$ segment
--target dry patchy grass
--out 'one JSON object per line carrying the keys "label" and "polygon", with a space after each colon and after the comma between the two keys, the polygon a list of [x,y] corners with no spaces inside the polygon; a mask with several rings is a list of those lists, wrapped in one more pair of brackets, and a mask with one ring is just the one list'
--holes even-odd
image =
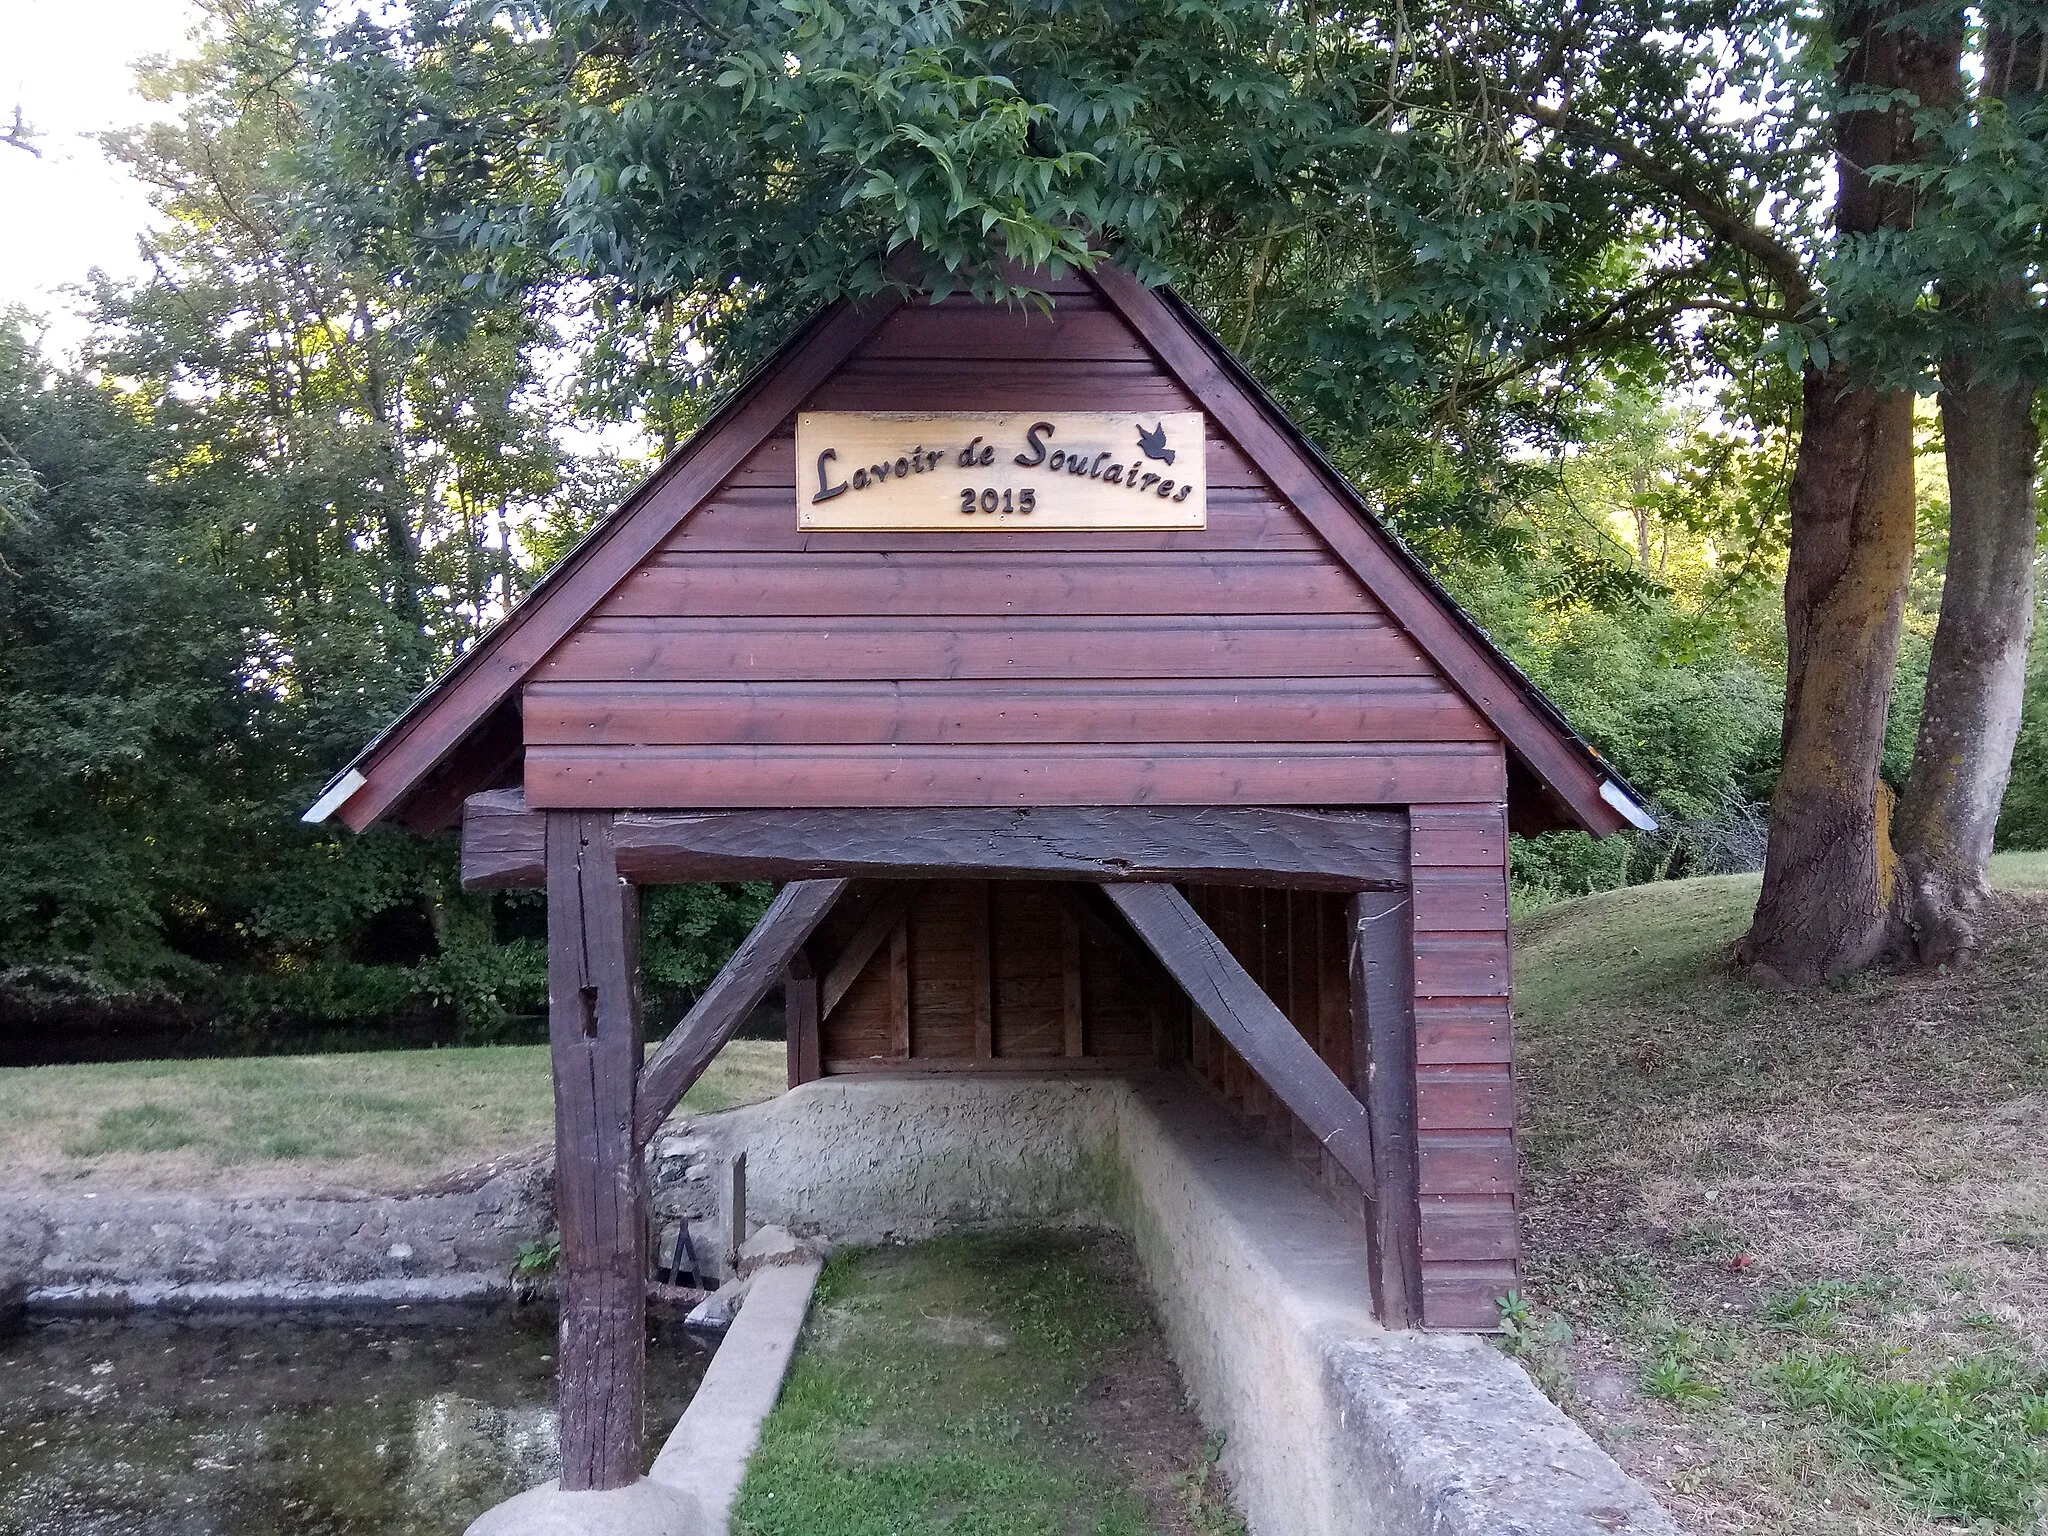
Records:
{"label": "dry patchy grass", "polygon": [[[0,1070],[0,1189],[102,1188],[253,1192],[327,1188],[394,1189],[550,1140],[553,1114],[547,1048],[538,1046],[56,1066]],[[686,1100],[686,1107],[707,1112],[772,1097],[785,1086],[785,1049],[780,1042],[738,1040],[727,1046]]]}
{"label": "dry patchy grass", "polygon": [[1545,910],[1523,925],[1518,948],[1519,1035],[1527,1184],[1525,1242],[1534,1311],[1521,1346],[1544,1383],[1695,1531],[1908,1536],[1973,1529],[2038,1529],[2048,1464],[2048,1003],[2040,979],[2048,935],[2048,858],[2003,858],[1984,953],[1968,973],[1883,975],[1791,997],[1751,987],[1729,974],[1725,960],[1755,901],[1754,877],[1703,880],[1618,892]]}

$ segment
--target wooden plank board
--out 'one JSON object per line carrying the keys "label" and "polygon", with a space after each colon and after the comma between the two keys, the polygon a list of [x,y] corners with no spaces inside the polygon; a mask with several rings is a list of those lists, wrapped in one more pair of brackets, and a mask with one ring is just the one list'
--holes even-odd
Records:
{"label": "wooden plank board", "polygon": [[889,952],[890,1056],[903,1060],[911,1055],[913,1035],[913,976],[910,943],[909,913],[907,909],[891,930]]}
{"label": "wooden plank board", "polygon": [[524,692],[526,742],[529,746],[859,743],[916,745],[968,742],[1031,744],[1153,741],[1163,743],[1307,741],[1346,742],[1492,741],[1492,732],[1463,699],[1432,678],[1275,679],[1252,690],[1237,680],[1043,680],[1031,683],[942,681],[806,683],[707,682],[533,683]]}
{"label": "wooden plank board", "polygon": [[942,538],[912,531],[801,530],[796,526],[792,488],[727,487],[711,498],[662,545],[663,556],[878,555],[927,555],[937,548],[959,555],[1008,555],[1013,558],[1117,554],[1139,556],[1259,553],[1331,556],[1327,544],[1268,492],[1254,488],[1210,486],[1208,526],[1200,529],[1114,530],[1037,529],[1026,534],[965,531]]}
{"label": "wooden plank board", "polygon": [[1317,914],[1317,984],[1319,1052],[1359,1098],[1365,1097],[1360,1064],[1356,1057],[1350,1000],[1348,903],[1341,897],[1330,893],[1312,894]]}
{"label": "wooden plank board", "polygon": [[1364,1184],[1373,1180],[1373,1147],[1366,1111],[1177,891],[1165,884],[1140,883],[1104,887],[1107,895],[1204,1016],[1352,1176]]}
{"label": "wooden plank board", "polygon": [[1518,1184],[1517,1159],[1513,1138],[1504,1132],[1482,1131],[1425,1131],[1420,1137],[1420,1193],[1424,1196],[1459,1194],[1515,1195]]}
{"label": "wooden plank board", "polygon": [[1424,1066],[1416,1069],[1417,1123],[1422,1130],[1467,1129],[1511,1129],[1514,1123],[1513,1077],[1503,1067],[1461,1066]]}
{"label": "wooden plank board", "polygon": [[645,1366],[646,1225],[634,1121],[638,1053],[637,989],[628,945],[633,926],[625,908],[638,894],[618,881],[608,814],[558,812],[547,821],[549,1027],[555,1106],[556,1216],[561,1235],[560,1404],[561,1487],[569,1491],[623,1488],[641,1475]]}
{"label": "wooden plank board", "polygon": [[1505,930],[1508,924],[1508,895],[1505,871],[1499,866],[1472,868],[1438,865],[1416,867],[1413,877],[1417,927],[1423,931],[1495,933]]}
{"label": "wooden plank board", "polygon": [[1192,396],[1153,361],[1097,362],[1080,371],[1060,359],[1005,360],[995,368],[980,360],[855,357],[833,372],[805,399],[804,408],[813,411],[1024,411],[1040,409],[1051,399],[1069,411],[1107,411],[1169,414],[1199,410]]}
{"label": "wooden plank board", "polygon": [[977,887],[966,882],[944,881],[923,885],[909,912],[910,990],[910,1057],[975,1058],[980,959],[972,897]]}
{"label": "wooden plank board", "polygon": [[629,577],[595,612],[597,617],[724,616],[883,616],[912,612],[933,617],[1048,613],[1061,615],[1375,613],[1379,608],[1341,562],[1313,550],[1258,551],[1232,554],[1043,550],[1027,546],[1013,554],[943,551],[701,552],[685,550],[659,556]]}
{"label": "wooden plank board", "polygon": [[769,990],[779,982],[794,955],[849,884],[843,879],[793,881],[777,895],[767,911],[686,1015],[641,1069],[639,1100],[632,1120],[638,1145],[645,1146],[685,1094]]}
{"label": "wooden plank board", "polygon": [[1414,863],[1418,866],[1479,866],[1506,869],[1508,823],[1504,804],[1466,807],[1434,805],[1413,807],[1412,816],[1415,833]]}
{"label": "wooden plank board", "polygon": [[1482,1064],[1507,1064],[1513,1060],[1512,1027],[1507,999],[1460,999],[1419,999],[1417,1003],[1417,1065]]}
{"label": "wooden plank board", "polygon": [[858,354],[863,360],[889,358],[971,360],[986,364],[1009,360],[1062,360],[1069,364],[1102,361],[1148,363],[1151,355],[1126,322],[1091,293],[1059,299],[1050,314],[1036,309],[987,306],[971,302],[909,303],[892,316]]}
{"label": "wooden plank board", "polygon": [[821,979],[800,947],[785,971],[784,994],[789,1087],[795,1087],[814,1080],[822,1074],[820,1034],[822,1017]]}
{"label": "wooden plank board", "polygon": [[973,946],[971,956],[973,988],[974,1052],[978,1060],[988,1061],[995,1056],[994,979],[990,905],[991,895],[985,882],[969,897],[969,912]]}
{"label": "wooden plank board", "polygon": [[821,1018],[828,1018],[862,974],[875,954],[899,925],[915,893],[914,888],[907,885],[879,898],[840,952],[833,958],[824,980],[821,999]]}
{"label": "wooden plank board", "polygon": [[1039,1074],[1056,1077],[1077,1073],[1128,1073],[1145,1071],[1155,1067],[1154,1057],[1149,1053],[1103,1054],[1079,1058],[998,1057],[984,1062],[969,1055],[950,1057],[882,1057],[829,1058],[825,1063],[825,1075],[886,1075],[912,1076],[954,1073]]}
{"label": "wooden plank board", "polygon": [[584,624],[532,672],[536,680],[671,680],[793,681],[1129,677],[1230,678],[1431,675],[1431,669],[1408,637],[1366,615],[1244,615],[1225,626],[1201,615],[1063,617],[1056,615],[957,617],[942,625],[917,615],[847,617],[839,620],[763,618],[599,618]]}
{"label": "wooden plank board", "polygon": [[[622,877],[638,883],[836,876],[912,879],[942,876],[1086,881],[1128,879],[1258,882],[1337,890],[1406,883],[1399,812],[1330,812],[1281,808],[1092,806],[1019,810],[771,809],[733,812],[629,813],[616,818]],[[464,813],[463,878],[471,888],[515,888],[540,884],[545,820],[516,789],[473,796]]]}
{"label": "wooden plank board", "polygon": [[[1468,1263],[1490,1260],[1511,1262],[1517,1257],[1518,1237],[1514,1206],[1508,1198],[1499,1196],[1428,1196],[1422,1202],[1420,1210],[1420,1251],[1425,1266],[1440,1261]],[[1431,1319],[1431,1326],[1442,1326]]]}
{"label": "wooden plank board", "polygon": [[898,747],[883,755],[868,747],[534,747],[527,752],[524,789],[535,807],[583,806],[625,808],[1106,806],[1160,804],[1188,806],[1398,804],[1425,793],[1486,795],[1500,790],[1501,764],[1494,748],[1460,743],[1360,746],[1315,743],[1202,744],[1176,751],[1140,745],[1045,746],[995,755],[979,744]]}
{"label": "wooden plank board", "polygon": [[1417,936],[1415,966],[1417,997],[1506,997],[1510,995],[1509,939],[1505,930],[1491,933],[1424,933]]}
{"label": "wooden plank board", "polygon": [[1500,1325],[1499,1299],[1518,1288],[1518,1278],[1514,1262],[1438,1262],[1425,1266],[1424,1309],[1432,1327],[1462,1330],[1496,1331]]}
{"label": "wooden plank board", "polygon": [[1064,1056],[1076,1058],[1086,1054],[1085,1023],[1085,994],[1080,921],[1069,911],[1062,910],[1060,923],[1062,996],[1062,1048]]}

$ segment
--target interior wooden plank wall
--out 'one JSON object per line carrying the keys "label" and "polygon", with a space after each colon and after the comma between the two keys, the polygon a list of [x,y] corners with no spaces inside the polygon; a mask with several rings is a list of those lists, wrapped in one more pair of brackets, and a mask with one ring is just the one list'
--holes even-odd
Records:
{"label": "interior wooden plank wall", "polygon": [[[1337,894],[1218,886],[1190,886],[1187,897],[1220,939],[1339,1077],[1358,1094],[1362,1064],[1356,1059],[1348,970],[1347,898]],[[1354,1210],[1363,1209],[1359,1187],[1212,1028],[1197,1017],[1190,1023],[1188,1068],[1215,1091],[1255,1135],[1292,1155],[1301,1169]]]}
{"label": "interior wooden plank wall", "polygon": [[[1143,978],[1110,939],[1077,921],[1053,886],[1026,882],[936,881],[921,884],[903,917],[820,1027],[819,1067],[824,1074],[982,1070],[1119,1070],[1156,1065],[1173,1011],[1166,991]],[[826,953],[844,943],[869,907],[858,902],[821,932],[817,950]]]}

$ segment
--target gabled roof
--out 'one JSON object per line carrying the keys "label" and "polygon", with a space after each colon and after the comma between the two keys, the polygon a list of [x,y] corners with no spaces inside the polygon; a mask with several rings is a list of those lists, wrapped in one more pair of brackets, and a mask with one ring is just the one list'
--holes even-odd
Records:
{"label": "gabled roof", "polygon": [[[466,794],[500,785],[520,758],[518,691],[535,667],[901,306],[892,300],[831,306],[802,328],[679,449],[329,784],[305,819],[318,822],[335,813],[357,831],[389,816],[428,830],[454,819]],[[1264,474],[1503,738],[1510,754],[1510,791],[1519,828],[1574,827],[1598,833],[1655,825],[1642,801],[1374,515],[1358,492],[1182,302],[1107,263],[1085,279],[1159,357],[1165,368]]]}

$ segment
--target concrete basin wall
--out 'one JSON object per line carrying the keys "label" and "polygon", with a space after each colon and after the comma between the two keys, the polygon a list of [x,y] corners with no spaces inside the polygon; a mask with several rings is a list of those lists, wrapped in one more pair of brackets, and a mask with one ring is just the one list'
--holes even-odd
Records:
{"label": "concrete basin wall", "polygon": [[687,1135],[706,1156],[747,1155],[750,1214],[840,1244],[914,1240],[950,1231],[1051,1224],[1121,1229],[1131,1242],[1189,1392],[1209,1428],[1226,1436],[1222,1464],[1255,1536],[1676,1536],[1676,1527],[1650,1496],[1536,1389],[1519,1367],[1476,1336],[1388,1333],[1372,1319],[1362,1230],[1272,1151],[1247,1141],[1190,1082],[1169,1076],[1141,1079],[825,1078],[767,1103],[696,1121]]}

